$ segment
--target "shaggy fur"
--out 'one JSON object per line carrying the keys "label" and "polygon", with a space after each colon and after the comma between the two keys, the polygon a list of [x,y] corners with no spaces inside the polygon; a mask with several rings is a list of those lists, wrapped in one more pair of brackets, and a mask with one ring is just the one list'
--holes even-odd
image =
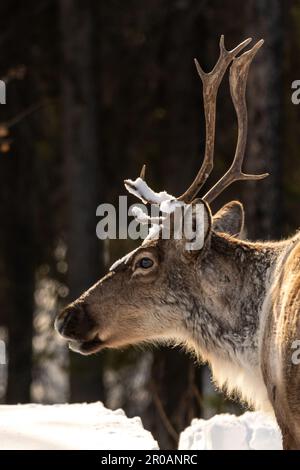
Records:
{"label": "shaggy fur", "polygon": [[[242,399],[255,408],[267,411],[274,411],[283,434],[284,448],[300,448],[300,397],[299,392],[300,376],[299,367],[292,363],[292,343],[300,334],[299,314],[300,306],[300,278],[299,273],[300,251],[300,234],[281,242],[254,243],[237,239],[243,228],[243,208],[237,201],[228,204],[212,218],[209,208],[205,205],[207,213],[205,244],[202,249],[195,252],[186,252],[184,240],[148,240],[115,266],[113,271],[86,292],[57,317],[56,326],[59,332],[70,341],[71,348],[84,354],[90,354],[104,348],[118,348],[132,343],[172,341],[194,351],[199,358],[210,363],[216,382],[230,393],[238,393]],[[146,270],[140,265],[143,258],[152,261]]]}

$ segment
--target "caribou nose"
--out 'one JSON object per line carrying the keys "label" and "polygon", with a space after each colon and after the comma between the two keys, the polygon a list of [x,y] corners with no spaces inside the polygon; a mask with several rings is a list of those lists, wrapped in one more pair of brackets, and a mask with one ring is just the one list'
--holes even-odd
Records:
{"label": "caribou nose", "polygon": [[67,325],[71,318],[73,309],[69,308],[64,309],[56,318],[54,324],[55,328],[59,334],[63,335],[64,333],[65,326]]}
{"label": "caribou nose", "polygon": [[85,306],[81,303],[82,304],[72,304],[64,309],[58,316],[55,321],[55,328],[59,334],[66,338],[71,339],[85,339],[90,335],[94,328],[95,324],[92,320]]}

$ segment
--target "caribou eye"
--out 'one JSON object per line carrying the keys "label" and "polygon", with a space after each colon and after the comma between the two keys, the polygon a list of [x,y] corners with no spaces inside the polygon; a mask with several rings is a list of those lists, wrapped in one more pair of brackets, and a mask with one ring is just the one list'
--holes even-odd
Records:
{"label": "caribou eye", "polygon": [[141,259],[140,259],[137,264],[137,267],[144,268],[142,269],[147,269],[153,266],[153,261],[149,258],[145,257]]}

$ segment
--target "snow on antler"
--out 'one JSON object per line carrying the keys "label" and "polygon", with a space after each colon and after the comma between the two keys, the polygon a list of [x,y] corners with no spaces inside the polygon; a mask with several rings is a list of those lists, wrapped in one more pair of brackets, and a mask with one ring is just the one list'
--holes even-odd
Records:
{"label": "snow on antler", "polygon": [[142,178],[138,177],[135,181],[128,179],[124,181],[125,186],[129,193],[133,194],[140,199],[145,203],[156,204],[154,205],[159,205],[165,201],[175,200],[176,198],[164,191],[157,193],[152,190]]}
{"label": "snow on antler", "polygon": [[146,214],[140,207],[136,206],[134,206],[133,208],[132,206],[131,212],[135,219],[135,220],[141,224],[149,224],[147,223],[156,224],[160,224],[165,219],[162,217],[153,217]]}
{"label": "snow on antler", "polygon": [[[126,189],[128,190],[128,192],[134,195],[140,199],[146,204],[149,203],[158,206],[160,211],[167,214],[174,212],[175,208],[179,207],[184,205],[184,202],[178,200],[173,196],[164,191],[158,193],[152,190],[144,180],[139,176],[135,181],[128,179],[124,181]],[[141,223],[146,223],[144,216],[145,214],[141,214],[142,211],[140,209],[136,212],[137,216],[141,216]]]}
{"label": "snow on antler", "polygon": [[152,224],[146,240],[158,238],[159,234],[164,222],[169,214],[173,213],[177,207],[182,207],[186,204],[182,201],[179,201],[173,196],[164,191],[157,193],[151,189],[142,177],[138,177],[135,181],[128,179],[124,181],[126,189],[132,194],[141,199],[144,203],[153,205],[157,208],[158,207],[160,212],[162,212],[166,216],[158,217],[149,216],[138,206],[131,208],[131,212],[137,222],[143,224]]}

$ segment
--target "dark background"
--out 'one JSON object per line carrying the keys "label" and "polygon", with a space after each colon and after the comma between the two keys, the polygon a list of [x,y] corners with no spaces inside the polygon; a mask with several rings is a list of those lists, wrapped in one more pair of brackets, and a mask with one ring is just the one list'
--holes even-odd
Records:
{"label": "dark background", "polygon": [[[0,376],[0,400],[4,403],[79,401],[103,400],[110,407],[122,406],[129,416],[139,415],[163,448],[175,448],[179,432],[194,418],[226,410],[242,411],[212,391],[206,366],[195,366],[194,360],[176,349],[148,351],[105,352],[90,358],[69,353],[53,332],[53,318],[60,308],[78,295],[105,273],[110,263],[133,247],[130,241],[99,242],[96,237],[96,207],[103,202],[117,204],[119,195],[126,194],[122,183],[125,177],[136,178],[144,161],[148,164],[147,181],[156,189],[165,189],[172,194],[181,194],[192,180],[201,162],[205,140],[201,84],[192,60],[196,56],[206,71],[212,68],[217,59],[219,36],[224,33],[226,48],[232,48],[248,36],[266,39],[250,70],[248,88],[249,132],[245,169],[254,173],[270,172],[270,177],[260,182],[236,183],[217,200],[214,210],[233,197],[245,203],[248,238],[277,239],[290,234],[299,226],[300,178],[300,107],[291,103],[292,81],[300,78],[300,2],[272,0],[229,0],[221,2],[216,0],[53,0],[29,1],[3,0],[0,6],[0,77],[7,83],[7,105],[0,105],[0,336],[7,341],[8,366]],[[208,187],[227,169],[233,157],[237,134],[236,122],[226,75],[218,96],[215,165]]]}

